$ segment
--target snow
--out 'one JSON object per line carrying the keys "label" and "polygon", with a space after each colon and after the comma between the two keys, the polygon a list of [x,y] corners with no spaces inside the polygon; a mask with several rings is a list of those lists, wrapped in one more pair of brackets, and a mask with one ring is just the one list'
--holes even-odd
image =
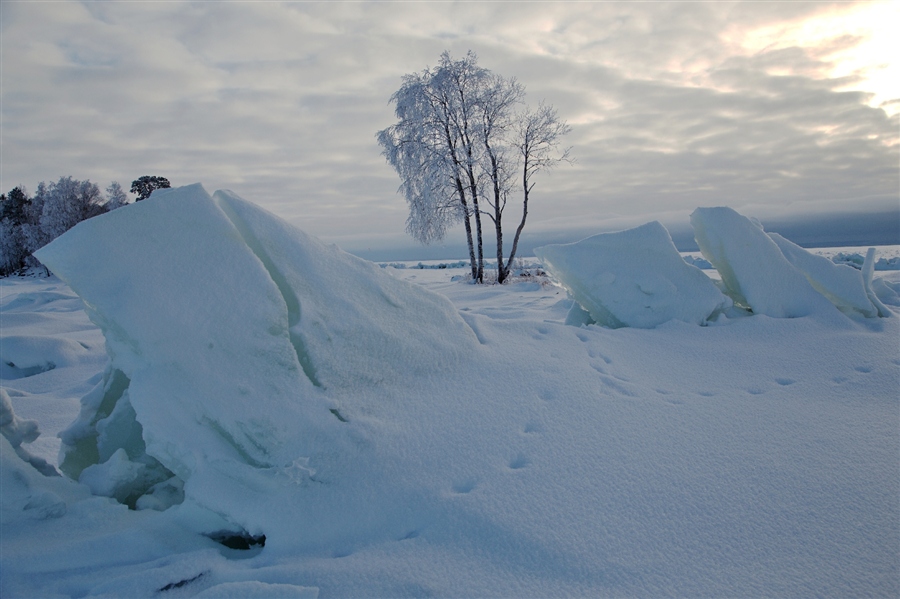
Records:
{"label": "snow", "polygon": [[793,318],[817,314],[830,316],[835,309],[784,256],[776,243],[765,234],[761,225],[727,207],[697,208],[690,217],[696,240],[703,255],[718,270],[727,293],[737,305],[751,309],[753,313],[779,318]]}
{"label": "snow", "polygon": [[715,314],[730,307],[731,303],[699,269],[686,263],[679,254],[665,228],[658,222],[652,222],[640,227],[621,232],[597,235],[573,244],[544,246],[535,250],[535,254],[590,315],[593,322],[613,328],[625,326],[651,328],[673,319],[702,325]]}
{"label": "snow", "polygon": [[790,263],[802,272],[814,289],[824,296],[839,309],[846,313],[857,313],[870,318],[878,316],[878,310],[870,299],[861,271],[844,264],[837,264],[826,258],[811,253],[777,234],[773,233],[768,236],[773,240]]}
{"label": "snow", "polygon": [[[650,329],[565,325],[574,300],[550,277],[525,277],[504,286],[454,282],[452,269],[377,268],[308,237],[239,198],[194,187],[174,190],[77,225],[42,256],[84,301],[96,327],[72,304],[78,300],[58,278],[0,280],[3,354],[7,337],[53,337],[87,345],[51,370],[1,380],[11,408],[3,419],[36,420],[42,436],[19,447],[58,466],[54,445],[41,442],[63,431],[65,459],[80,439],[98,452],[80,471],[82,481],[42,475],[0,438],[0,596],[14,597],[648,596],[895,596],[900,594],[900,420],[900,318],[847,317],[823,298],[760,229],[763,239],[722,217],[728,232],[752,238],[745,257],[723,243],[724,263],[753,280],[768,269],[772,247],[782,259],[770,268],[781,283],[761,305],[800,303],[787,294],[799,279],[822,300],[793,318],[723,314],[709,326],[673,318]],[[900,271],[878,271],[869,287],[886,298],[900,287]],[[140,477],[158,463],[174,476],[151,485]],[[229,548],[215,540],[230,535],[256,542],[246,550]],[[43,345],[48,360],[70,345]],[[646,265],[618,257],[636,270]],[[893,317],[900,310],[882,299]]]}
{"label": "snow", "polygon": [[[86,303],[91,318],[103,331],[111,361],[102,382],[86,403],[78,421],[64,433],[63,472],[88,484],[95,493],[114,496],[133,505],[150,487],[174,477],[185,483],[185,496],[235,521],[228,500],[215,491],[219,476],[253,485],[259,470],[271,470],[273,478],[299,457],[340,455],[345,437],[339,421],[373,409],[357,401],[359,390],[403,376],[425,375],[436,361],[451,366],[454,355],[472,349],[478,342],[446,300],[391,277],[373,265],[320,243],[228,192],[217,192],[214,200],[198,185],[154,194],[154,200],[88,222],[39,251],[40,260],[73,286]],[[84,257],[100,253],[111,254],[101,273]],[[203,468],[203,484],[192,482],[195,472]],[[177,210],[180,223],[173,227],[170,216]],[[111,252],[111,248],[128,245],[128,252]],[[170,296],[169,285],[179,290],[177,298]],[[198,256],[198,263],[189,263],[185,256]]]}

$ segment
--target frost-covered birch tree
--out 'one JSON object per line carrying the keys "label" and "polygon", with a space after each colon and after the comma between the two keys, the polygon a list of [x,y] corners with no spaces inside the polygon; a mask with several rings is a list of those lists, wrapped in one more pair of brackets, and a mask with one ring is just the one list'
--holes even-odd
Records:
{"label": "frost-covered birch tree", "polygon": [[[406,231],[420,242],[427,243],[442,239],[450,227],[460,221],[464,222],[473,280],[482,283],[484,275],[482,214],[486,215],[493,224],[497,243],[498,281],[502,283],[507,277],[527,215],[527,204],[534,174],[566,156],[553,157],[559,137],[569,130],[552,110],[534,113],[524,109],[524,87],[514,79],[507,79],[477,65],[477,55],[470,51],[462,60],[453,60],[447,51],[442,54],[438,66],[405,76],[400,89],[391,96],[398,122],[377,134],[382,153],[401,178],[400,192],[405,196],[410,209]],[[503,215],[510,196],[520,188],[523,193],[523,211],[510,254],[504,260]],[[550,119],[534,120],[533,115],[539,113]]]}
{"label": "frost-covered birch tree", "polygon": [[[401,178],[400,189],[411,208],[406,230],[423,244],[442,239],[451,225],[462,220],[465,226],[473,279],[479,282],[483,277],[483,262],[476,168],[477,156],[471,128],[476,110],[477,88],[489,72],[477,66],[477,59],[471,51],[465,59],[454,61],[446,51],[435,68],[404,76],[401,88],[391,96],[399,122],[377,133],[385,157]],[[474,239],[472,228],[473,217],[476,225]]]}
{"label": "frost-covered birch tree", "polygon": [[79,222],[120,207],[127,203],[127,196],[119,184],[114,181],[107,188],[107,198],[103,196],[98,186],[88,180],[80,181],[67,176],[49,184],[40,182],[33,197],[29,197],[22,186],[16,187],[6,195],[0,196],[0,276],[8,275],[24,267],[40,265],[31,254],[74,226]]}
{"label": "frost-covered birch tree", "polygon": [[124,190],[117,181],[112,181],[106,189],[107,199],[105,206],[108,211],[114,210],[124,206],[128,203],[128,198]]}
{"label": "frost-covered birch tree", "polygon": [[563,121],[559,120],[556,110],[551,106],[541,103],[536,111],[526,110],[517,120],[517,127],[515,145],[521,178],[522,208],[521,218],[515,233],[512,245],[505,266],[502,260],[501,234],[498,217],[498,281],[502,283],[509,274],[511,264],[515,257],[520,237],[527,219],[530,194],[535,184],[534,176],[541,171],[552,168],[560,162],[569,161],[569,148],[559,153],[558,149],[561,137],[570,131],[570,127]]}
{"label": "frost-covered birch tree", "polygon": [[68,177],[62,177],[55,183],[51,183],[48,187],[43,202],[40,225],[43,232],[50,241],[82,221],[107,211],[104,205],[104,198],[98,186],[88,180],[81,181]]}

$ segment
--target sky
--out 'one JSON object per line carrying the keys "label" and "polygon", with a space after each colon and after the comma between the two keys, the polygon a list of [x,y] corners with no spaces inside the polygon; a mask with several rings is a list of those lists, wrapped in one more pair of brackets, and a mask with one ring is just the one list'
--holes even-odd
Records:
{"label": "sky", "polygon": [[[551,103],[572,129],[564,140],[574,161],[537,176],[526,229],[533,239],[576,240],[594,232],[622,229],[652,220],[683,224],[695,207],[727,205],[755,218],[802,217],[845,211],[874,212],[899,209],[900,199],[900,2],[345,2],[1,1],[0,11],[0,191],[23,185],[32,193],[39,182],[71,176],[106,186],[115,179],[127,190],[139,175],[166,176],[174,186],[200,182],[209,190],[230,189],[307,231],[356,253],[373,255],[416,246],[404,231],[408,207],[397,191],[400,180],[381,154],[374,134],[396,121],[389,99],[406,75],[435,65],[444,49],[459,58],[472,49],[480,65],[525,85],[528,104]],[[465,238],[460,225],[433,251],[455,251]]]}

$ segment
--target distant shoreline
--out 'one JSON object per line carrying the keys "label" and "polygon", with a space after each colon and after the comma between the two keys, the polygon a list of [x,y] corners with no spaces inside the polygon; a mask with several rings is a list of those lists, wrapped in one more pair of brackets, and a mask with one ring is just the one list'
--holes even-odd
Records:
{"label": "distant shoreline", "polygon": [[[777,233],[806,249],[825,248],[886,246],[900,245],[900,210],[883,212],[863,213],[845,213],[811,216],[807,218],[760,219],[766,232]],[[398,262],[442,260],[447,261],[457,261],[469,255],[461,235],[459,241],[438,246],[411,246],[375,249],[351,249],[350,253],[375,262]],[[519,248],[519,256],[532,255],[533,248],[549,244],[572,243],[593,235],[622,229],[603,230],[573,230],[562,233],[523,233]],[[694,240],[693,231],[687,223],[675,225],[664,222],[679,252],[694,252],[699,250]],[[496,259],[494,241],[489,237],[485,242],[485,260]]]}

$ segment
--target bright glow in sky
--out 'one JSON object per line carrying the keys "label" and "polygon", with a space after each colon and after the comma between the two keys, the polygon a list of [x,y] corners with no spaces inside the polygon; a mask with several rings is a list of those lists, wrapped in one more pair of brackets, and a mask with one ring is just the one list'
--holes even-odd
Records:
{"label": "bright glow in sky", "polygon": [[[395,121],[389,101],[404,75],[435,64],[444,49],[458,57],[473,49],[484,66],[525,84],[530,104],[546,99],[574,127],[565,141],[577,162],[538,177],[526,232],[577,236],[654,219],[683,220],[696,206],[727,205],[756,216],[787,213],[803,215],[844,208],[866,211],[898,207],[900,136],[898,2],[852,3],[780,2],[527,2],[414,3],[404,2],[3,2],[0,7],[0,192],[69,175],[105,186],[114,179],[127,188],[139,175],[165,175],[175,186],[200,181],[210,190],[232,189],[316,235],[351,249],[413,244],[404,232],[407,205],[396,192],[400,180],[380,154],[374,133]],[[447,243],[461,242],[462,231],[451,231]]]}
{"label": "bright glow in sky", "polygon": [[874,94],[869,104],[874,107],[882,107],[890,114],[900,113],[900,104],[888,101],[900,99],[900,4],[894,0],[873,3],[845,4],[832,7],[814,16],[767,26],[746,32],[741,42],[745,50],[752,53],[794,47],[808,48],[828,63],[821,74],[830,78],[850,77],[855,80],[838,89],[862,91]]}

